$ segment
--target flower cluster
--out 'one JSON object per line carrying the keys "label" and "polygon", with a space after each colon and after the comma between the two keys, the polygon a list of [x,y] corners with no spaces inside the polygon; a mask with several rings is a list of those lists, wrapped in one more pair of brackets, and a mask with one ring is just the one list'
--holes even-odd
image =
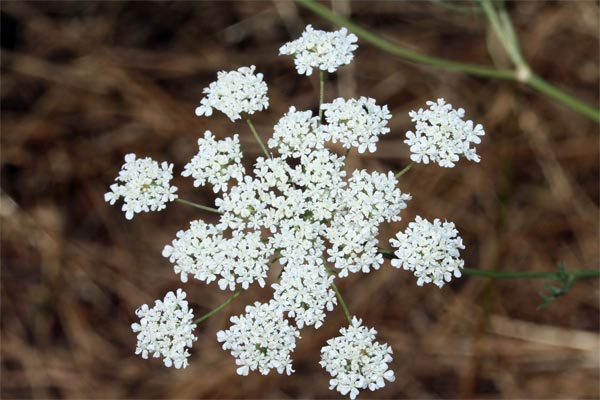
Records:
{"label": "flower cluster", "polygon": [[268,108],[269,102],[267,95],[268,88],[261,73],[255,74],[254,72],[256,67],[254,65],[249,67],[242,67],[235,71],[226,72],[224,71],[219,72],[217,81],[212,83],[206,88],[203,91],[207,96],[202,99],[199,106],[195,110],[196,115],[200,116],[204,115],[208,116],[212,115],[213,108],[222,112],[233,121],[240,119],[242,113],[251,114]]}
{"label": "flower cluster", "polygon": [[349,149],[352,147],[357,147],[359,153],[364,153],[367,149],[371,152],[375,152],[379,134],[383,135],[389,132],[387,123],[391,116],[386,105],[382,107],[376,104],[374,99],[363,97],[357,99],[346,100],[342,98],[337,98],[331,103],[322,104],[321,109],[324,110],[327,125],[325,128],[327,135],[333,142],[340,142],[344,148]]}
{"label": "flower cluster", "polygon": [[350,272],[354,273],[360,271],[367,273],[372,269],[378,269],[383,262],[383,257],[378,251],[378,242],[379,224],[385,221],[391,222],[400,220],[399,214],[406,206],[406,202],[412,198],[409,194],[404,194],[396,187],[397,181],[393,173],[383,174],[377,172],[369,173],[364,170],[355,170],[348,182],[348,188],[341,193],[337,211],[325,236],[332,246],[326,251],[329,256],[328,261],[333,263],[336,268],[340,270],[339,277],[345,277]]}
{"label": "flower cluster", "polygon": [[146,360],[151,353],[155,357],[164,357],[164,366],[178,368],[187,367],[188,363],[187,359],[190,355],[188,350],[197,339],[192,332],[196,326],[193,322],[193,312],[188,307],[188,303],[185,299],[187,294],[179,288],[176,293],[168,292],[162,301],[156,299],[154,307],[150,308],[145,304],[136,310],[136,314],[140,319],[140,323],[133,323],[131,327],[134,332],[138,333],[137,340],[136,354],[140,354]]}
{"label": "flower cluster", "polygon": [[218,285],[223,290],[235,290],[237,284],[241,284],[242,288],[247,289],[252,282],[258,281],[261,287],[265,285],[268,259],[272,253],[272,249],[270,245],[261,241],[260,233],[256,231],[251,232],[239,230],[233,231],[231,238],[225,238],[222,231],[219,227],[207,224],[202,221],[192,221],[188,230],[178,232],[175,240],[164,248],[162,254],[174,264],[174,272],[180,275],[182,282],[187,282],[188,274],[197,279],[209,283],[218,279]]}
{"label": "flower cluster", "polygon": [[273,137],[268,142],[269,148],[278,148],[279,153],[283,158],[292,157],[298,158],[303,155],[308,155],[314,150],[323,148],[327,138],[323,128],[319,126],[319,121],[318,117],[313,117],[311,111],[297,111],[295,107],[291,106],[288,112],[279,121],[274,127]]}
{"label": "flower cluster", "polygon": [[181,175],[186,177],[190,176],[194,178],[194,187],[203,186],[208,181],[213,187],[214,192],[227,191],[229,181],[235,178],[238,182],[243,179],[244,169],[241,163],[242,154],[238,135],[236,134],[231,138],[228,137],[223,140],[215,140],[214,136],[211,132],[207,130],[202,138],[198,138],[199,151],[185,167]]}
{"label": "flower cluster", "polygon": [[349,394],[351,399],[355,399],[362,389],[376,390],[385,386],[385,380],[392,382],[396,379],[394,373],[387,364],[392,361],[392,350],[388,344],[381,344],[375,340],[376,330],[362,326],[362,320],[353,317],[351,326],[339,329],[342,335],[328,340],[327,345],[322,348],[320,365],[331,374],[330,389],[335,389],[343,395]]}
{"label": "flower cluster", "polygon": [[465,249],[462,240],[453,222],[446,222],[442,223],[438,218],[432,223],[418,216],[410,223],[404,233],[400,232],[396,235],[396,239],[390,239],[391,244],[396,250],[394,255],[398,258],[391,261],[394,267],[412,271],[418,279],[417,283],[420,287],[425,283],[432,282],[441,288],[446,282],[450,282],[452,277],[460,277],[464,263],[459,254],[459,249]]}
{"label": "flower cluster", "polygon": [[348,34],[346,27],[334,32],[327,32],[313,29],[312,25],[308,25],[300,38],[285,44],[279,50],[279,55],[290,55],[294,57],[296,68],[299,74],[311,75],[314,68],[332,73],[340,66],[349,64],[353,58],[353,51],[359,47],[355,44],[358,38],[353,34]]}
{"label": "flower cluster", "polygon": [[324,308],[331,312],[337,303],[335,294],[331,287],[334,276],[328,273],[320,258],[314,262],[305,264],[289,264],[282,274],[279,282],[272,285],[275,291],[273,299],[289,316],[295,318],[297,326],[301,329],[305,326],[313,325],[318,329],[322,324],[325,317]]}
{"label": "flower cluster", "polygon": [[[328,312],[341,302],[350,324],[322,348],[320,364],[331,374],[330,387],[353,399],[364,389],[377,390],[395,378],[388,365],[392,360],[391,346],[375,341],[376,330],[362,326],[362,320],[351,317],[333,280],[360,272],[366,273],[380,268],[384,261],[379,244],[379,224],[398,221],[411,196],[398,188],[397,174],[359,169],[346,174],[346,158],[353,147],[360,153],[375,151],[381,135],[389,133],[390,110],[370,98],[346,99],[339,98],[320,106],[325,118],[292,107],[275,125],[268,146],[275,154],[257,158],[249,174],[241,164],[242,155],[238,135],[218,141],[209,130],[198,141],[199,151],[185,167],[181,175],[194,178],[194,187],[210,184],[217,195],[214,208],[198,206],[219,213],[219,222],[209,224],[201,220],[192,221],[188,229],[179,231],[171,244],[165,246],[162,253],[173,265],[174,271],[184,283],[191,277],[206,283],[215,282],[221,290],[247,289],[255,282],[262,287],[267,285],[269,269],[278,262],[277,280],[270,282],[274,297],[268,302],[248,305],[242,315],[231,317],[232,326],[217,333],[217,339],[236,360],[238,374],[247,375],[251,371],[293,374],[291,354],[300,336],[299,330],[307,326],[321,327]],[[459,277],[463,264],[458,251],[464,247],[453,223],[429,222],[419,217],[389,242],[396,249],[392,266],[413,271],[420,284],[432,282],[441,287],[454,276]],[[428,102],[430,109],[409,113],[416,126],[416,133],[408,132],[406,141],[411,147],[413,161],[427,163],[431,161],[446,167],[452,167],[460,156],[477,161],[479,157],[470,145],[479,143],[484,128],[463,121],[464,110],[455,110],[441,98],[437,103]],[[138,335],[137,354],[163,357],[166,366],[186,367],[195,326],[183,292],[179,289],[176,294],[170,292],[151,309],[145,304],[136,313],[142,321],[131,326]],[[149,158],[138,160],[130,153],[117,179],[105,199],[112,204],[121,197],[125,198],[124,210],[129,220],[137,212],[161,209],[176,198],[175,187],[170,186],[173,166],[165,163],[160,166]],[[253,65],[228,72],[219,72],[217,81],[210,84],[195,114],[210,116],[215,108],[234,121],[268,107],[267,86]],[[311,75],[313,68],[331,72],[352,61],[356,37],[345,30],[326,32],[315,30],[309,25],[302,37],[281,47],[280,53],[293,55],[299,74]],[[347,150],[343,157],[328,149],[328,142],[339,143]]]}
{"label": "flower cluster", "polygon": [[231,351],[232,356],[236,358],[237,371],[238,375],[248,375],[249,371],[258,370],[262,375],[267,375],[271,369],[276,369],[279,374],[285,373],[289,375],[294,372],[290,355],[296,345],[296,339],[300,337],[299,331],[288,323],[284,317],[279,306],[275,301],[264,303],[255,302],[253,306],[246,306],[244,315],[231,317],[232,326],[228,330],[217,332],[217,340],[223,343],[223,349]]}
{"label": "flower cluster", "polygon": [[117,182],[121,182],[124,184],[114,184],[110,186],[110,191],[104,195],[105,200],[112,205],[123,196],[124,203],[122,209],[125,213],[127,219],[131,220],[136,213],[154,211],[159,211],[165,208],[167,203],[173,201],[177,198],[176,192],[177,188],[169,184],[172,178],[173,164],[164,163],[160,164],[148,157],[143,159],[136,159],[136,154],[127,154],[125,157],[125,163],[116,179]]}
{"label": "flower cluster", "polygon": [[408,114],[416,125],[415,132],[408,131],[404,142],[410,146],[411,158],[414,162],[428,164],[430,160],[444,167],[453,168],[461,155],[468,160],[479,162],[480,158],[472,144],[477,144],[481,143],[481,138],[485,133],[481,124],[474,125],[471,120],[465,121],[463,119],[465,112],[462,108],[455,110],[451,104],[447,104],[441,97],[437,102],[430,101],[426,103],[430,108],[425,110],[412,111]]}

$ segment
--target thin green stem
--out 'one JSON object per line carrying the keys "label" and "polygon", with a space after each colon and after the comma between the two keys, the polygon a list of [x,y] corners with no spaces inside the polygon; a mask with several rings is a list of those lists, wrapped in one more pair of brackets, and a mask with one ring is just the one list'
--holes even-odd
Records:
{"label": "thin green stem", "polygon": [[501,43],[512,62],[518,67],[528,67],[520,52],[518,41],[515,34],[509,17],[505,10],[502,10],[502,14],[500,15],[490,0],[478,0],[487,18]]}
{"label": "thin green stem", "polygon": [[395,175],[396,180],[397,179],[403,175],[409,170],[410,170],[415,163],[413,162],[415,161],[411,161],[411,163],[410,163],[399,172]]}
{"label": "thin green stem", "polygon": [[230,297],[223,303],[214,309],[195,320],[194,321],[195,324],[198,324],[214,315],[215,314],[228,305],[235,299],[239,296],[244,292],[244,288],[235,293]]}
{"label": "thin green stem", "polygon": [[544,80],[540,77],[533,73],[532,73],[528,79],[527,84],[539,92],[576,111],[584,115],[597,122],[600,122],[600,112],[599,110],[561,90],[555,86]]}
{"label": "thin green stem", "polygon": [[328,8],[312,0],[296,0],[297,3],[336,25],[345,27],[366,42],[388,53],[409,61],[430,65],[443,69],[488,78],[522,82],[544,95],[595,121],[600,123],[600,112],[597,108],[578,99],[557,88],[557,87],[535,75],[523,59],[516,43],[516,37],[507,13],[502,15],[497,20],[497,27],[505,26],[500,28],[511,41],[509,54],[514,62],[518,63],[516,70],[502,69],[481,65],[464,63],[424,54],[401,46],[379,36],[341,16],[336,14]]}
{"label": "thin green stem", "polygon": [[246,121],[252,132],[256,140],[257,141],[266,157],[269,158],[270,156],[264,144],[258,134],[255,128],[250,119],[251,118],[246,118]]}
{"label": "thin green stem", "polygon": [[523,57],[520,48],[517,36],[508,13],[500,1],[501,7],[498,11],[491,0],[479,0],[481,7],[509,57],[516,67],[516,76],[517,80],[525,83],[542,94],[600,123],[600,111],[584,102],[572,96],[546,81],[532,72],[530,67]]}
{"label": "thin green stem", "polygon": [[[521,272],[513,271],[500,271],[486,270],[466,268],[462,268],[461,271],[464,275],[474,276],[478,276],[496,279],[545,279],[557,277],[557,272],[548,272],[526,271]],[[574,279],[600,277],[600,270],[572,270],[566,272]],[[378,251],[386,258],[391,259],[395,259],[396,257],[393,251],[389,250],[379,249]]]}
{"label": "thin green stem", "polygon": [[320,89],[319,96],[319,124],[323,123],[322,122],[322,119],[323,111],[321,108],[322,105],[324,100],[324,81],[325,71],[321,70],[319,70],[319,85]]}
{"label": "thin green stem", "polygon": [[199,204],[186,200],[177,197],[176,201],[186,205],[201,209],[207,211],[215,213],[220,213],[218,209],[207,206],[206,206]]}
{"label": "thin green stem", "polygon": [[334,290],[336,294],[336,296],[341,305],[345,315],[350,325],[351,323],[352,325],[352,318],[348,308],[345,302],[344,301],[342,296],[339,290],[333,281],[332,281],[331,285]]}
{"label": "thin green stem", "polygon": [[[349,323],[352,324],[352,318],[348,308],[337,286],[336,286],[334,281],[332,281],[331,284],[332,287],[340,304]],[[323,255],[323,260],[324,264],[323,264],[328,273],[335,276],[336,275],[334,271],[329,267],[326,264],[326,259]]]}

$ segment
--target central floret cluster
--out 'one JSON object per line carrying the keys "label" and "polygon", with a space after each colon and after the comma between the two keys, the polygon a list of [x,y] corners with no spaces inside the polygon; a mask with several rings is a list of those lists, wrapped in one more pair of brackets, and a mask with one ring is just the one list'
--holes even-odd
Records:
{"label": "central floret cluster", "polygon": [[[189,274],[208,283],[220,275],[219,286],[235,290],[237,283],[243,283],[244,288],[253,281],[259,281],[263,286],[267,271],[265,260],[277,253],[281,255],[280,263],[286,267],[287,276],[294,276],[292,269],[310,267],[324,269],[322,259],[324,255],[342,278],[350,272],[369,272],[372,268],[377,270],[384,260],[377,250],[379,224],[385,221],[398,221],[410,195],[401,193],[393,173],[384,174],[357,169],[347,181],[344,163],[345,157],[336,155],[325,148],[326,133],[331,127],[314,122],[309,112],[290,111],[274,128],[279,133],[270,143],[273,149],[282,144],[284,154],[279,157],[257,158],[253,176],[247,175],[215,201],[221,215],[219,224],[211,227],[197,220],[188,231],[179,232],[173,244],[165,247],[164,253],[175,265],[175,271],[181,274],[184,281]],[[290,121],[299,117],[298,129],[277,130],[279,126],[295,127]],[[337,125],[340,135],[350,136],[354,125],[345,132]],[[271,233],[267,238],[260,235],[263,229]],[[219,164],[229,165],[228,159],[220,159]],[[359,147],[363,144],[357,142],[348,144]],[[218,140],[212,147],[222,147]],[[230,233],[231,239],[225,238]]]}

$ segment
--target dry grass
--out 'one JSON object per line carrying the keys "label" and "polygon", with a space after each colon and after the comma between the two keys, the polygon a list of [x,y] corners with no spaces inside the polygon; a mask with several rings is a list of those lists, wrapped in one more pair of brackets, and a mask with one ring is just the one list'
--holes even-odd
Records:
{"label": "dry grass", "polygon": [[[175,203],[164,212],[142,215],[127,223],[118,208],[107,206],[102,197],[128,151],[174,162],[179,171],[196,150],[196,138],[208,128],[220,136],[240,132],[247,162],[260,152],[245,125],[232,125],[225,117],[197,118],[192,113],[203,89],[221,71],[255,63],[269,84],[272,107],[255,118],[257,127],[264,136],[292,103],[300,109],[315,108],[315,81],[296,76],[290,59],[276,56],[279,45],[300,33],[306,23],[329,29],[322,21],[286,2],[127,3],[123,2],[36,3],[3,1],[2,6],[2,187],[0,212],[2,240],[2,398],[334,398],[318,362],[318,349],[345,323],[341,310],[335,310],[320,330],[306,329],[294,355],[296,375],[236,377],[233,359],[219,349],[214,332],[227,326],[227,318],[253,299],[268,299],[269,290],[250,290],[225,311],[200,325],[190,367],[184,371],[166,370],[159,361],[144,361],[133,355],[136,340],[129,328],[135,308],[181,285],[167,261],[160,256],[161,249],[191,218],[213,218]],[[597,124],[518,85],[473,78],[406,63],[363,44],[356,53],[356,62],[328,83],[327,99],[339,91],[346,96],[366,95],[388,104],[393,114],[391,131],[376,154],[351,157],[350,166],[379,170],[398,169],[408,161],[402,138],[409,125],[407,111],[440,96],[467,109],[468,117],[483,123],[488,133],[481,148],[482,164],[462,163],[452,170],[420,166],[402,178],[401,187],[415,196],[401,222],[383,230],[382,238],[391,236],[417,214],[454,220],[466,241],[465,264],[483,269],[548,271],[562,260],[571,268],[598,268],[599,144]],[[598,398],[599,394],[599,312],[597,280],[582,281],[544,312],[536,311],[541,281],[495,281],[468,277],[443,288],[417,288],[411,276],[386,266],[377,273],[355,276],[340,283],[350,308],[394,347],[397,381],[368,398]],[[594,2],[520,2],[510,5],[525,55],[537,72],[592,104],[598,104],[598,5]],[[486,43],[482,19],[428,2],[336,2],[336,9],[390,38],[429,53],[488,65],[487,46],[501,65],[504,61],[493,42]],[[198,282],[185,285],[198,315],[222,302],[227,294]],[[190,179],[176,178],[182,197],[209,205],[214,198],[209,190],[193,190]]]}

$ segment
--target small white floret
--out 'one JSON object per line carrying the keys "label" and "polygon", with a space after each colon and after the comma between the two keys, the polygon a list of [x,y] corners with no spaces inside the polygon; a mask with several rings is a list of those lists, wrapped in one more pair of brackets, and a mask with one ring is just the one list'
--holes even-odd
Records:
{"label": "small white floret", "polygon": [[461,277],[461,271],[465,262],[460,258],[459,249],[464,249],[463,241],[452,222],[442,222],[436,218],[433,223],[418,216],[414,222],[410,222],[404,233],[398,232],[395,239],[391,237],[390,244],[397,249],[394,253],[396,258],[391,261],[392,266],[412,271],[417,278],[417,283],[420,287],[425,283],[433,283],[441,288],[446,282],[450,282],[453,277],[457,278]]}
{"label": "small white floret", "polygon": [[349,149],[355,146],[360,154],[368,150],[371,153],[376,151],[377,144],[380,135],[384,135],[391,130],[386,126],[391,116],[386,105],[382,107],[377,105],[374,99],[363,97],[357,99],[346,100],[342,98],[337,98],[331,103],[322,104],[321,108],[324,112],[325,117],[327,124],[323,128],[328,138],[335,143],[340,142],[344,148]]}
{"label": "small white floret", "polygon": [[235,179],[239,182],[243,180],[244,168],[241,162],[242,154],[238,135],[236,133],[233,138],[229,137],[222,140],[215,140],[214,136],[211,132],[207,130],[202,138],[198,139],[199,151],[185,167],[182,176],[194,178],[194,187],[204,186],[207,182],[211,184],[215,193],[227,191],[230,179]]}
{"label": "small white floret", "polygon": [[224,71],[219,72],[217,81],[213,82],[206,88],[202,91],[207,95],[201,100],[201,104],[196,108],[195,112],[197,116],[212,116],[213,108],[222,112],[228,116],[232,121],[242,118],[242,114],[253,114],[258,111],[269,108],[269,101],[267,94],[268,87],[263,80],[263,74],[259,73],[255,74],[255,66],[242,67],[237,70],[228,72]]}
{"label": "small white floret", "polygon": [[173,201],[179,196],[176,195],[177,187],[169,185],[172,178],[173,164],[164,163],[160,164],[150,158],[136,159],[136,154],[126,154],[125,161],[116,179],[117,183],[110,186],[110,191],[105,194],[104,199],[112,205],[122,197],[124,202],[122,209],[125,213],[127,219],[132,219],[136,213],[154,211],[159,211],[165,208],[167,203]]}
{"label": "small white floret", "polygon": [[162,301],[156,299],[154,307],[150,308],[145,304],[136,310],[136,315],[140,318],[140,322],[131,324],[133,332],[137,333],[137,345],[135,353],[146,359],[151,355],[156,358],[163,356],[163,361],[166,367],[184,368],[188,366],[188,358],[190,354],[188,350],[197,339],[193,333],[196,325],[193,321],[193,311],[189,308],[186,299],[186,294],[182,289],[178,289],[176,293],[168,292]]}
{"label": "small white floret", "polygon": [[209,283],[216,281],[221,290],[235,290],[238,284],[246,290],[252,282],[258,282],[262,288],[265,284],[265,280],[268,267],[268,259],[272,253],[271,245],[262,241],[260,232],[256,231],[250,232],[238,230],[233,231],[230,238],[225,238],[220,227],[207,224],[202,221],[191,221],[189,230],[177,232],[177,238],[169,245],[165,246],[162,254],[173,263],[175,273],[180,274],[182,282],[187,282],[189,274],[196,279]]}
{"label": "small white floret", "polygon": [[294,57],[296,68],[299,74],[304,74],[308,76],[312,74],[313,68],[332,73],[336,71],[338,67],[349,64],[353,58],[353,53],[357,48],[357,37],[353,34],[348,34],[347,28],[343,28],[337,31],[329,32],[313,29],[311,25],[308,25],[300,38],[287,43],[280,48],[279,55],[290,55]]}
{"label": "small white floret", "polygon": [[313,117],[311,111],[296,111],[296,108],[292,106],[289,110],[279,121],[274,127],[273,137],[269,140],[268,144],[270,148],[277,148],[283,158],[291,157],[298,158],[304,155],[308,155],[312,150],[324,148],[324,144],[327,139],[322,127],[319,124],[318,117]]}
{"label": "small white floret", "polygon": [[241,375],[248,375],[249,371],[258,370],[261,374],[266,375],[274,369],[280,374],[285,373],[289,375],[294,372],[290,355],[296,346],[296,339],[300,337],[299,331],[294,327],[283,317],[283,313],[276,302],[262,303],[257,302],[245,308],[246,313],[242,315],[231,317],[232,326],[227,330],[217,332],[217,340],[223,343],[222,348],[230,351],[238,366],[237,373]]}
{"label": "small white floret", "polygon": [[317,258],[305,264],[288,263],[285,268],[278,282],[272,285],[274,292],[273,300],[278,303],[281,309],[287,312],[289,316],[295,319],[297,326],[301,329],[305,326],[313,325],[318,329],[323,323],[325,316],[325,310],[332,311],[337,302],[335,294],[331,286],[334,276],[329,274],[321,258]]}
{"label": "small white floret", "polygon": [[368,389],[372,391],[385,387],[385,380],[392,382],[396,379],[394,373],[388,365],[392,360],[392,348],[386,343],[381,344],[375,340],[376,330],[362,326],[362,320],[353,317],[350,327],[340,329],[341,336],[329,339],[326,346],[321,349],[321,366],[331,374],[330,389],[335,389],[343,395],[347,395],[354,400],[359,394],[360,390]]}
{"label": "small white floret", "polygon": [[455,110],[451,104],[447,104],[441,97],[437,102],[427,101],[428,109],[421,109],[408,113],[415,125],[415,132],[408,131],[404,142],[410,146],[411,160],[418,163],[428,164],[430,161],[446,168],[454,167],[460,156],[472,161],[479,162],[480,158],[473,145],[481,143],[481,136],[486,135],[481,124],[474,125],[472,121],[463,119],[465,112],[462,108]]}

